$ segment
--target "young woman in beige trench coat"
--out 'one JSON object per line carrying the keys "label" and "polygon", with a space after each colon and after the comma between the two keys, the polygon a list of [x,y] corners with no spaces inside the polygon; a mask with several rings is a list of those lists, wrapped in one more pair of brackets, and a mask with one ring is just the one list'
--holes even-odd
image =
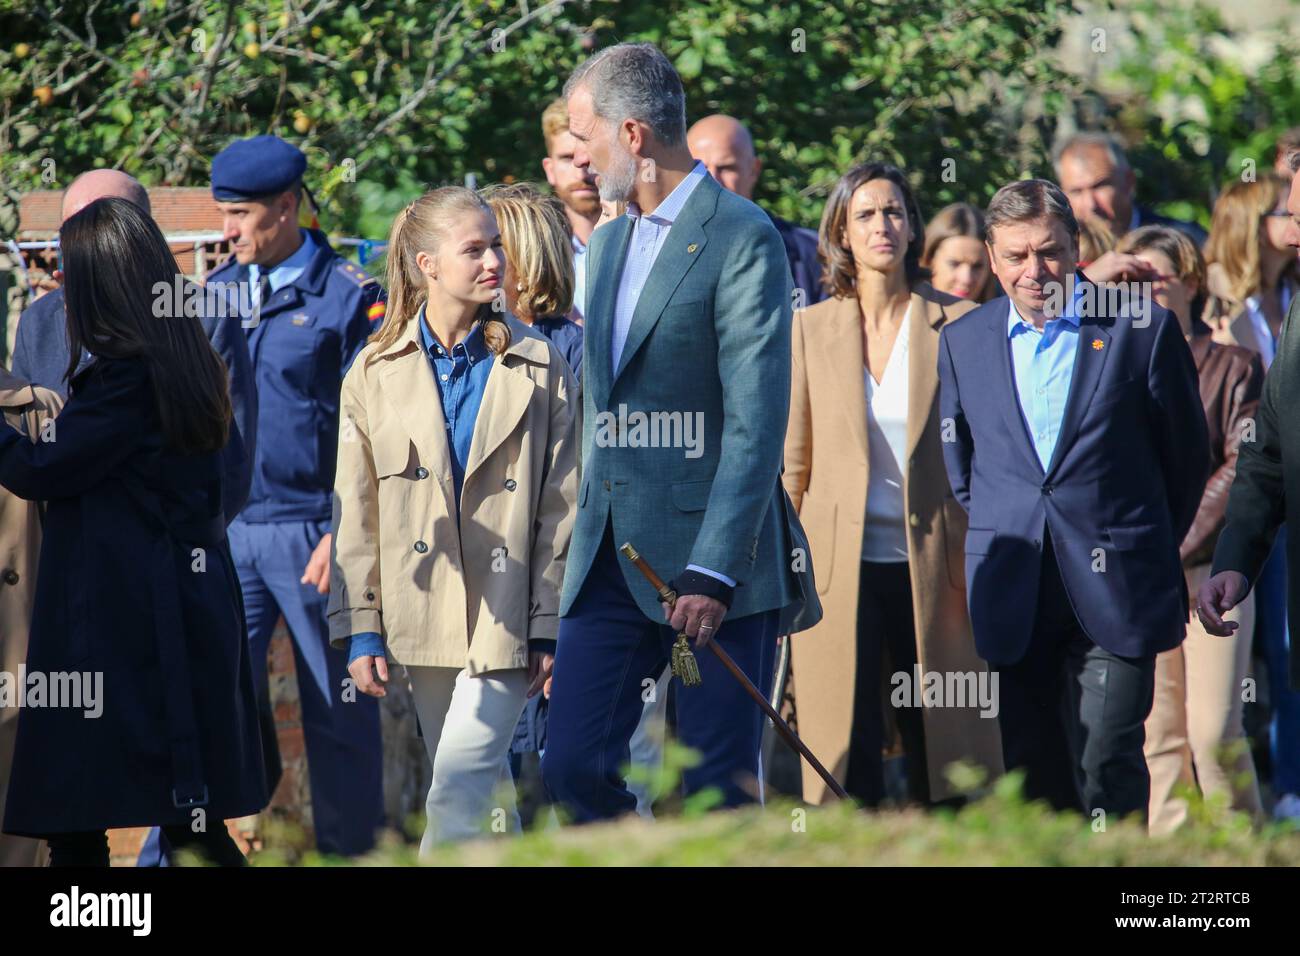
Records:
{"label": "young woman in beige trench coat", "polygon": [[409,204],[393,224],[388,255],[389,298],[384,326],[358,355],[343,382],[334,510],[334,550],[329,613],[331,641],[350,651],[349,670],[362,692],[382,697],[392,664],[405,665],[433,769],[422,853],[437,843],[492,832],[508,819],[517,823],[507,757],[513,731],[529,695],[538,692],[549,674],[557,629],[558,596],[575,507],[574,382],[564,360],[548,340],[503,310],[494,310],[506,272],[497,225],[487,204],[470,189],[445,186]]}
{"label": "young woman in beige trench coat", "polygon": [[[819,233],[830,298],[795,314],[792,341],[792,402],[785,449],[784,481],[808,537],[824,618],[815,628],[794,638],[791,644],[799,733],[854,798],[876,805],[884,795],[882,759],[886,709],[892,712],[908,754],[909,796],[920,803],[954,796],[945,772],[950,763],[966,760],[1000,774],[1002,765],[994,696],[982,717],[978,688],[991,689],[991,676],[975,651],[966,609],[964,578],[965,513],[952,495],[943,462],[938,403],[937,347],[940,329],[976,305],[942,294],[922,281],[918,259],[924,239],[922,215],[902,172],[885,164],[861,164],[842,176],[826,205]],[[962,681],[963,695],[941,693],[938,706],[920,707],[931,673],[939,674],[946,692]],[[821,803],[825,785],[804,766],[804,798]]]}

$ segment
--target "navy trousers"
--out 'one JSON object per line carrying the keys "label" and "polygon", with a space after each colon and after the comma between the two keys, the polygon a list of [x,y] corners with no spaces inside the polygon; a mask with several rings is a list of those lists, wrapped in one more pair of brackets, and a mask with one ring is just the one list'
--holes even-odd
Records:
{"label": "navy trousers", "polygon": [[[652,687],[668,661],[675,632],[664,623],[649,620],[637,606],[627,585],[609,527],[571,612],[560,621],[551,697],[549,703],[547,746],[542,763],[543,782],[552,800],[561,804],[571,821],[583,823],[633,812],[637,802],[624,783],[623,772],[629,762],[629,743],[641,715],[645,689]],[[764,714],[708,648],[695,651],[702,679],[700,687],[676,687],[676,728],[679,741],[699,753],[701,762],[683,773],[683,787],[688,795],[712,786],[721,790],[725,807],[751,802],[761,776],[760,751]],[[775,610],[734,619],[726,617],[714,637],[760,690],[771,687],[779,617]]]}

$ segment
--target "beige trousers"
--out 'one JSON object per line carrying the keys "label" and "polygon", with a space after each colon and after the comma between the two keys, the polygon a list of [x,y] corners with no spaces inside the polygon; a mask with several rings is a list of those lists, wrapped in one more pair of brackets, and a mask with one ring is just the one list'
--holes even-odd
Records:
{"label": "beige trousers", "polygon": [[425,743],[432,766],[432,782],[426,801],[427,821],[420,852],[427,855],[439,843],[468,839],[487,834],[521,830],[508,754],[515,728],[526,703],[527,673],[523,668],[494,671],[472,676],[464,669],[413,665],[407,669]]}
{"label": "beige trousers", "polygon": [[[1188,814],[1187,801],[1175,792],[1182,787],[1197,788],[1206,799],[1221,794],[1232,808],[1258,816],[1261,812],[1261,800],[1253,761],[1242,723],[1244,686],[1249,666],[1255,614],[1253,593],[1224,617],[1239,622],[1237,630],[1228,638],[1209,635],[1193,613],[1183,644],[1156,657],[1153,708],[1145,724],[1146,736],[1144,750],[1150,775],[1149,832],[1154,836],[1170,833],[1183,823]],[[1184,570],[1193,603],[1198,589],[1209,576],[1209,564]]]}

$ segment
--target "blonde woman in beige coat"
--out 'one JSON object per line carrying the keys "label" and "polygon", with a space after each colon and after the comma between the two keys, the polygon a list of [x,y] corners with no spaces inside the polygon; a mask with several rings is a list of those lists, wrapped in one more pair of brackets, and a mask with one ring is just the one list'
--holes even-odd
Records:
{"label": "blonde woman in beige coat", "polygon": [[575,506],[574,382],[555,346],[501,308],[505,262],[492,210],[472,190],[446,186],[423,195],[399,215],[391,231],[388,258],[389,298],[384,326],[358,355],[343,383],[334,509],[334,559],[329,610],[331,641],[350,650],[349,670],[360,691],[382,698],[392,663],[406,667],[433,770],[422,853],[437,843],[494,831],[504,812],[518,827],[506,754],[527,697],[538,692],[549,675],[557,629],[558,598]]}
{"label": "blonde woman in beige coat", "polygon": [[[925,234],[920,209],[900,169],[870,162],[849,170],[834,188],[824,211],[819,240],[830,298],[795,314],[792,338],[792,393],[783,479],[808,537],[824,619],[791,643],[799,733],[853,797],[873,806],[884,797],[882,748],[890,743],[888,723],[896,723],[906,751],[909,799],[925,804],[954,795],[945,771],[955,761],[966,761],[1000,774],[1003,761],[991,677],[975,650],[966,609],[964,562],[965,513],[952,495],[943,461],[938,404],[937,347],[941,328],[976,305],[938,292],[920,279],[919,258]],[[826,795],[824,783],[804,766],[804,798],[819,803]],[[935,695],[935,674],[945,692]]]}

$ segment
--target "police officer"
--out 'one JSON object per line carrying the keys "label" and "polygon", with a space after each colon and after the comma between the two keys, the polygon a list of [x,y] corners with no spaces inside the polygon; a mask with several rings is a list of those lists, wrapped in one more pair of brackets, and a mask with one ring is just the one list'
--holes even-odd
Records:
{"label": "police officer", "polygon": [[230,544],[240,578],[259,693],[267,693],[267,652],[277,617],[283,614],[293,639],[318,850],[354,855],[370,849],[383,817],[380,724],[377,699],[349,692],[346,652],[330,649],[325,615],[329,585],[332,499],[342,378],[385,308],[377,281],[334,251],[321,231],[298,227],[306,158],[300,150],[275,136],[264,135],[231,143],[212,162],[212,191],[223,216],[223,231],[235,254],[210,276],[208,285],[231,297],[241,309],[259,398],[258,440],[248,504],[229,528]]}

